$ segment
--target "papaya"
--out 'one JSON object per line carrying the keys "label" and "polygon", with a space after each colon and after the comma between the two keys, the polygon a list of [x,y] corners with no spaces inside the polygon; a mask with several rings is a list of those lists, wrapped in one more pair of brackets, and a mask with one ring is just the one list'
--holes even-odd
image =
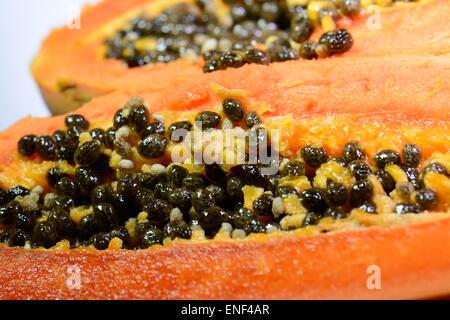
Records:
{"label": "papaya", "polygon": [[[65,27],[54,30],[45,40],[32,64],[31,70],[44,98],[52,112],[59,114],[76,109],[93,98],[120,90],[138,95],[142,92],[157,91],[176,87],[180,84],[199,77],[203,72],[203,62],[198,52],[189,51],[173,58],[174,52],[150,56],[152,63],[132,69],[120,59],[115,59],[117,53],[108,55],[108,41],[113,42],[115,34],[127,34],[126,27],[134,19],[144,13],[149,17],[153,17],[181,2],[193,3],[193,1],[129,0],[121,1],[107,0],[85,8],[80,18],[80,28]],[[391,7],[373,12],[364,7],[360,15],[348,17],[334,21],[329,18],[342,13],[329,10],[329,2],[325,8],[328,24],[318,24],[323,28],[316,28],[313,33],[310,24],[301,19],[306,26],[299,35],[300,39],[310,36],[315,41],[306,43],[313,46],[325,29],[344,28],[353,36],[353,46],[351,50],[327,59],[332,59],[405,55],[423,55],[446,56],[449,51],[449,32],[446,24],[450,9],[446,0],[435,0],[410,3],[394,2]],[[231,10],[220,1],[216,1],[218,18],[205,15],[200,16],[223,21],[226,26]],[[318,20],[318,11],[326,1],[313,1],[307,9],[311,19]],[[294,51],[282,51],[276,59],[296,58],[299,44],[293,44]],[[164,31],[157,43],[153,40],[141,42],[142,46],[169,46],[164,40]],[[305,54],[309,59],[316,56],[316,52],[305,44]],[[130,58],[138,45],[126,48],[124,54]],[[220,34],[219,39],[226,37],[228,31]],[[136,62],[139,65],[147,56]],[[246,30],[240,24],[236,24],[240,29]],[[189,40],[188,45],[193,45],[194,41]],[[249,1],[255,5],[258,5],[257,1]],[[132,31],[130,37],[137,37]],[[213,44],[219,40],[211,39]],[[162,19],[156,19],[155,25]],[[204,35],[204,31],[195,30]],[[173,38],[179,40],[184,38]]]}
{"label": "papaya", "polygon": [[[450,232],[450,168],[449,59],[444,55],[424,54],[326,59],[315,61],[289,61],[266,66],[247,64],[239,68],[198,75],[174,87],[141,89],[137,98],[135,90],[121,90],[95,98],[72,114],[47,118],[25,118],[0,134],[0,192],[9,202],[0,206],[0,218],[3,225],[0,248],[0,297],[6,299],[412,299],[444,296],[450,294]],[[216,143],[212,136],[228,130],[247,133],[244,141],[254,136],[275,147],[277,173],[267,176],[262,173],[263,163],[218,162],[198,165],[189,158],[176,162],[170,154],[181,147],[191,148],[190,141],[200,129],[201,144]],[[173,128],[184,128],[183,136],[177,138],[170,134]],[[191,194],[186,208],[178,195]],[[68,146],[75,145],[75,151],[66,158]]]}

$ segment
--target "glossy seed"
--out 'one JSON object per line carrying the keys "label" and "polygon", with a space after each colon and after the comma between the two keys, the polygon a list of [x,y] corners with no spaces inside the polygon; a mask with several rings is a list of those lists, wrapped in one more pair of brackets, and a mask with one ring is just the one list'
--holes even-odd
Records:
{"label": "glossy seed", "polygon": [[362,180],[367,178],[372,172],[368,164],[361,160],[354,160],[348,164],[348,167],[355,178],[357,180]]}
{"label": "glossy seed", "polygon": [[261,124],[261,120],[257,113],[253,111],[249,111],[251,112],[246,113],[244,117],[244,124],[246,129],[250,129],[257,125]]}
{"label": "glossy seed", "polygon": [[358,207],[358,209],[364,212],[371,214],[375,214],[377,213],[377,209],[375,204],[374,203],[370,201],[366,201]]}
{"label": "glossy seed", "polygon": [[225,99],[223,103],[223,108],[224,112],[229,119],[234,122],[240,121],[244,118],[244,113],[242,104],[238,100],[234,99]]}
{"label": "glossy seed", "polygon": [[184,179],[188,176],[189,172],[186,168],[179,165],[173,165],[168,168],[167,175],[167,181],[175,186],[180,187]]}
{"label": "glossy seed", "polygon": [[163,200],[159,199],[155,199],[154,201],[144,206],[143,210],[148,213],[148,220],[156,225],[162,225],[169,221],[170,215],[170,213],[173,207],[167,202]]}
{"label": "glossy seed", "polygon": [[57,243],[57,231],[55,227],[52,223],[48,221],[44,221],[37,224],[33,230],[32,239],[33,244],[37,246],[41,246],[45,248],[49,248],[53,246]]}
{"label": "glossy seed", "polygon": [[208,208],[207,208],[199,213],[199,221],[201,226],[206,229],[215,229],[220,228],[220,227],[225,220],[227,216],[227,215],[226,211],[221,208],[217,206],[212,206]]}
{"label": "glossy seed", "polygon": [[150,114],[148,110],[145,106],[136,106],[132,108],[128,117],[130,126],[133,128],[138,132],[142,132],[148,124],[150,119]]}
{"label": "glossy seed", "polygon": [[277,197],[285,198],[290,196],[291,195],[298,195],[298,193],[294,186],[288,185],[284,185],[276,188],[275,195]]}
{"label": "glossy seed", "polygon": [[155,245],[162,244],[162,242],[164,238],[164,236],[163,232],[159,229],[155,227],[147,229],[143,234],[140,243],[140,247],[143,249],[148,248]]}
{"label": "glossy seed", "polygon": [[96,221],[93,214],[89,214],[81,218],[81,219],[78,225],[78,233],[80,240],[86,240],[90,238],[93,235],[98,232],[98,227]]}
{"label": "glossy seed", "polygon": [[361,180],[353,184],[351,189],[349,198],[350,204],[353,207],[357,207],[361,205],[368,200],[370,200],[372,196],[373,191],[373,187],[371,183],[369,181],[365,180]]}
{"label": "glossy seed", "polygon": [[72,115],[70,115],[65,118],[65,124],[67,128],[70,128],[76,126],[86,130],[89,128],[89,123],[84,116],[76,114]]}
{"label": "glossy seed", "polygon": [[326,151],[322,148],[318,147],[306,146],[301,150],[301,154],[306,163],[312,167],[317,168],[319,167],[328,160],[328,155]]}
{"label": "glossy seed", "polygon": [[401,160],[399,153],[393,150],[383,150],[375,155],[374,160],[374,161],[378,168],[383,169],[386,165],[391,164],[400,164]]}
{"label": "glossy seed", "polygon": [[344,219],[348,217],[348,215],[342,208],[338,207],[331,207],[327,209],[324,214],[325,217],[330,217],[336,219]]}
{"label": "glossy seed", "polygon": [[319,44],[325,45],[325,51],[330,55],[347,52],[353,45],[353,39],[351,35],[347,30],[343,29],[339,29],[327,32],[322,35],[319,40]]}
{"label": "glossy seed", "polygon": [[210,61],[214,59],[218,59],[220,57],[221,53],[220,51],[216,50],[208,50],[204,52],[203,53],[203,59],[206,61]]}
{"label": "glossy seed", "polygon": [[195,191],[202,188],[206,186],[207,182],[207,181],[206,177],[202,174],[198,173],[190,173],[183,179],[182,186],[191,191]]}
{"label": "glossy seed", "polygon": [[155,199],[154,192],[150,189],[145,188],[141,187],[133,197],[133,202],[134,206],[133,209],[137,211],[142,211],[143,207],[148,204]]}
{"label": "glossy seed", "polygon": [[157,122],[150,123],[145,126],[141,132],[141,137],[144,138],[152,134],[158,134],[163,135],[165,131],[165,127],[163,122],[155,121]]}
{"label": "glossy seed", "polygon": [[7,192],[10,198],[13,199],[19,196],[23,196],[21,197],[28,195],[30,192],[30,190],[22,186],[18,185],[7,190]]}
{"label": "glossy seed", "polygon": [[423,181],[420,180],[420,175],[419,170],[415,167],[408,164],[402,164],[401,163],[400,168],[405,172],[409,182],[416,188],[414,189],[421,189],[423,186]]}
{"label": "glossy seed", "polygon": [[52,223],[55,227],[57,233],[60,238],[68,239],[73,237],[75,233],[76,225],[66,210],[57,207],[51,210],[48,215],[48,221]]}
{"label": "glossy seed", "polygon": [[445,166],[437,162],[432,162],[432,163],[428,165],[423,168],[422,173],[424,175],[430,172],[434,172],[439,174],[448,175],[448,173]]}
{"label": "glossy seed", "polygon": [[272,215],[272,206],[274,198],[271,194],[263,194],[253,202],[253,209],[256,215],[264,216],[268,216]]}
{"label": "glossy seed", "polygon": [[125,196],[131,196],[136,194],[140,187],[140,184],[137,176],[133,173],[126,173],[118,180],[117,185],[117,192]]}
{"label": "glossy seed", "polygon": [[290,33],[290,36],[292,40],[298,43],[302,43],[308,40],[312,34],[314,30],[314,28],[312,22],[307,18],[301,17],[297,17],[297,18],[293,20]]}
{"label": "glossy seed", "polygon": [[438,203],[438,200],[436,192],[431,189],[428,188],[417,191],[416,196],[415,198],[417,203],[423,208],[427,210],[431,210],[437,207]]}
{"label": "glossy seed", "polygon": [[221,68],[218,59],[211,59],[213,60],[206,61],[206,62],[203,67],[203,71],[206,73],[209,73],[220,70]]}
{"label": "glossy seed", "polygon": [[22,210],[22,208],[19,203],[15,201],[12,201],[0,207],[0,223],[3,224],[8,224],[12,223],[13,218]]}
{"label": "glossy seed", "polygon": [[375,175],[382,185],[385,192],[388,194],[394,190],[396,185],[396,183],[392,176],[386,171],[383,169],[379,169],[379,170],[375,172]]}
{"label": "glossy seed", "polygon": [[250,220],[250,221],[244,228],[244,232],[245,230],[246,234],[259,233],[266,233],[267,231],[267,224],[263,222],[262,222],[255,218],[255,219]]}
{"label": "glossy seed", "polygon": [[337,183],[333,182],[329,184],[325,194],[325,199],[328,205],[332,207],[342,206],[343,205],[347,202],[348,198],[348,192],[344,185],[340,183]]}
{"label": "glossy seed", "polygon": [[129,124],[129,120],[128,119],[124,114],[125,114],[125,110],[123,109],[119,109],[115,114],[113,118],[113,126],[116,130],[123,126],[125,126]]}
{"label": "glossy seed", "polygon": [[227,180],[226,187],[226,191],[229,197],[235,200],[243,200],[244,194],[243,196],[242,188],[244,187],[244,183],[240,177],[232,177]]}
{"label": "glossy seed", "polygon": [[88,166],[95,162],[97,160],[98,160],[101,154],[101,144],[97,141],[93,140],[95,141],[90,141],[83,144],[78,147],[74,155],[75,162],[79,165],[82,166]]}
{"label": "glossy seed", "polygon": [[160,182],[156,184],[154,190],[155,197],[168,201],[169,196],[176,188],[176,186],[170,183],[166,182]]}
{"label": "glossy seed", "polygon": [[300,48],[299,53],[301,58],[309,60],[316,59],[318,58],[317,51],[316,53],[317,47],[317,42],[311,40],[307,40],[300,45]]}
{"label": "glossy seed", "polygon": [[89,241],[97,250],[106,250],[108,247],[111,240],[111,235],[112,234],[104,232],[106,233],[100,233],[93,235]]}
{"label": "glossy seed", "polygon": [[223,168],[218,164],[214,163],[212,164],[205,164],[204,167],[204,171],[205,175],[204,175],[209,182],[213,184],[222,185],[226,183],[227,177],[227,172],[225,172]]}
{"label": "glossy seed", "polygon": [[90,131],[90,136],[91,134],[92,139],[99,141],[101,144],[105,144],[106,142],[106,134],[105,130],[104,130],[100,128],[96,128]]}
{"label": "glossy seed", "polygon": [[106,141],[106,146],[111,149],[115,148],[114,147],[114,143],[116,136],[116,129],[112,128],[108,128],[106,132],[105,143]]}
{"label": "glossy seed", "polygon": [[38,211],[28,210],[22,210],[18,212],[17,212],[13,219],[13,226],[15,229],[19,229],[24,231],[28,233],[31,233],[33,229]]}
{"label": "glossy seed", "polygon": [[197,116],[195,120],[196,126],[204,130],[215,128],[219,126],[221,119],[220,115],[214,112],[208,111],[203,111],[205,112],[200,112]]}
{"label": "glossy seed", "polygon": [[39,156],[44,160],[55,160],[57,155],[57,148],[58,150],[56,143],[51,136],[42,136],[37,139],[36,146],[36,150]]}
{"label": "glossy seed", "polygon": [[63,209],[69,212],[74,206],[75,205],[73,199],[69,196],[56,196],[54,200],[54,207]]}
{"label": "glossy seed", "polygon": [[237,51],[228,51],[220,55],[218,60],[218,64],[220,69],[234,68],[238,68],[242,66],[246,63],[245,55],[243,52]]}
{"label": "glossy seed", "polygon": [[305,217],[302,223],[302,227],[305,227],[313,225],[317,225],[322,218],[323,218],[323,214],[319,213],[312,212],[308,212]]}
{"label": "glossy seed", "polygon": [[258,165],[250,164],[244,164],[239,166],[235,167],[235,169],[238,174],[242,179],[243,183],[247,185],[251,185],[265,188],[267,184],[267,177],[262,174],[261,169]]}
{"label": "glossy seed", "polygon": [[62,161],[66,161],[70,164],[74,164],[74,155],[77,149],[77,143],[65,142],[60,144],[59,145],[59,149],[57,153],[57,159]]}
{"label": "glossy seed", "polygon": [[98,174],[93,170],[89,168],[79,167],[78,167],[75,172],[75,177],[76,181],[78,184],[84,191],[89,192],[98,185],[100,184],[100,178]]}
{"label": "glossy seed", "polygon": [[65,196],[74,197],[76,196],[79,190],[78,188],[78,184],[72,179],[68,177],[64,177],[58,181],[55,186],[56,193],[61,196]]}
{"label": "glossy seed", "polygon": [[248,63],[255,64],[268,65],[270,62],[270,58],[266,52],[262,50],[252,48],[252,49],[246,51],[245,56],[245,61]]}
{"label": "glossy seed", "polygon": [[192,194],[192,205],[197,212],[200,213],[215,205],[215,203],[214,198],[212,193],[205,189],[201,189]]}
{"label": "glossy seed", "polygon": [[354,17],[356,16],[360,13],[361,7],[361,0],[340,0],[339,4],[339,8],[343,14],[350,17]]}
{"label": "glossy seed", "polygon": [[413,144],[406,144],[403,149],[402,152],[402,156],[405,163],[412,166],[417,167],[419,164],[422,158],[422,154],[420,149],[417,145]]}
{"label": "glossy seed", "polygon": [[297,60],[299,57],[299,53],[298,55],[297,51],[292,48],[285,46],[277,47],[279,46],[275,47],[271,47],[268,51],[268,53],[270,57],[273,62],[282,62],[292,60]]}
{"label": "glossy seed", "polygon": [[395,208],[395,213],[399,214],[416,213],[414,214],[420,213],[421,209],[422,208],[418,205],[410,204],[397,204]]}
{"label": "glossy seed", "polygon": [[101,203],[93,206],[93,208],[95,223],[98,229],[98,231],[103,232],[109,231],[117,225],[118,221],[117,213],[115,209],[112,204],[106,203]]}
{"label": "glossy seed", "polygon": [[288,162],[282,169],[280,173],[284,176],[289,176],[296,177],[300,176],[305,175],[305,166],[303,162],[299,160],[293,159]]}
{"label": "glossy seed", "polygon": [[15,247],[23,247],[26,243],[26,242],[31,240],[31,239],[30,235],[26,232],[22,230],[18,229],[14,229],[9,238],[9,245]]}
{"label": "glossy seed", "polygon": [[168,195],[168,200],[170,204],[174,207],[179,209],[183,212],[188,212],[191,207],[191,201],[192,195],[191,191],[190,191],[185,188],[178,188],[174,190]]}
{"label": "glossy seed", "polygon": [[363,160],[365,155],[362,149],[358,143],[353,142],[351,143],[347,143],[344,147],[342,152],[342,156],[345,162],[349,163],[356,160]]}
{"label": "glossy seed", "polygon": [[168,129],[168,136],[171,142],[179,142],[183,141],[187,133],[192,130],[193,126],[191,122],[187,121],[182,121],[180,122],[176,122],[170,125]]}
{"label": "glossy seed", "polygon": [[164,136],[157,134],[151,134],[140,141],[137,148],[139,154],[143,157],[149,159],[153,159],[158,158],[164,155],[166,149],[168,144],[168,140]]}
{"label": "glossy seed", "polygon": [[60,144],[65,142],[67,138],[66,133],[64,131],[60,130],[56,130],[52,135],[52,137],[57,144]]}
{"label": "glossy seed", "polygon": [[312,188],[314,189],[304,190],[301,195],[301,202],[304,208],[305,208],[310,212],[316,213],[319,214],[323,213],[327,208],[327,205],[325,200],[325,196],[323,190]]}
{"label": "glossy seed", "polygon": [[19,140],[18,145],[18,149],[20,154],[26,157],[30,157],[36,153],[36,143],[38,139],[37,136],[33,135],[26,135]]}
{"label": "glossy seed", "polygon": [[177,238],[186,239],[190,239],[192,234],[192,231],[189,225],[184,221],[172,221],[174,222],[170,222],[164,227],[163,232],[165,238],[169,238],[173,240]]}

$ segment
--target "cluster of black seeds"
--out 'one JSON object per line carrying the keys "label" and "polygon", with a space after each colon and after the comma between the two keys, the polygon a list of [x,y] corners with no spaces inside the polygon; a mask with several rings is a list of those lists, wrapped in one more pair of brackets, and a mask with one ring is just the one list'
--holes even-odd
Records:
{"label": "cluster of black seeds", "polygon": [[230,12],[225,17],[218,15],[214,0],[203,0],[190,4],[184,3],[173,5],[154,17],[141,16],[130,21],[128,25],[106,41],[107,52],[106,57],[125,61],[130,68],[143,66],[150,63],[166,63],[181,58],[196,60],[201,55],[204,59],[204,73],[231,68],[237,68],[250,63],[267,65],[271,62],[276,62],[300,59],[314,59],[348,51],[353,46],[353,40],[349,32],[343,29],[334,30],[324,33],[318,42],[309,40],[317,24],[326,19],[336,20],[343,16],[354,17],[360,13],[360,0],[349,0],[331,1],[314,11],[318,18],[318,23],[313,22],[309,15],[311,11],[299,5],[291,6],[284,0],[273,1],[253,0],[245,0],[223,1]]}
{"label": "cluster of black seeds", "polygon": [[[291,196],[296,197],[308,212],[300,228],[316,224],[323,218],[344,219],[354,208],[374,214],[378,211],[373,201],[374,187],[368,178],[373,173],[389,196],[394,190],[404,202],[396,201],[395,213],[418,213],[436,208],[438,201],[437,192],[424,186],[424,176],[432,171],[449,176],[445,166],[435,161],[418,171],[422,156],[419,147],[413,144],[406,144],[401,153],[391,150],[382,150],[373,157],[373,165],[369,165],[365,153],[358,143],[352,142],[345,145],[340,157],[331,158],[323,147],[304,146],[296,157],[289,159],[279,159],[278,173],[268,176],[262,174],[262,164],[244,163],[226,170],[219,164],[204,165],[202,172],[191,172],[182,165],[167,162],[163,156],[169,143],[181,143],[185,137],[171,137],[176,129],[192,130],[195,125],[187,121],[173,123],[166,129],[163,123],[155,120],[140,98],[133,98],[113,116],[113,126],[107,129],[92,128],[82,115],[72,115],[65,118],[66,129],[57,131],[51,136],[25,136],[18,142],[18,150],[22,156],[32,159],[38,155],[43,160],[54,160],[54,167],[48,170],[47,178],[50,191],[44,195],[41,190],[31,190],[18,186],[5,190],[0,188],[0,241],[12,246],[51,247],[61,240],[69,240],[72,247],[92,245],[99,249],[107,249],[113,237],[120,239],[124,248],[144,248],[163,243],[164,239],[191,238],[193,230],[201,228],[208,238],[212,238],[224,227],[241,230],[241,234],[263,233],[282,228],[282,220],[287,214],[275,204]],[[207,131],[219,128],[224,117],[248,130],[248,134],[255,134],[261,139],[268,138],[256,112],[245,112],[241,102],[235,99],[225,99],[223,103],[223,115],[210,111],[197,113],[196,120]],[[313,188],[301,191],[296,186],[279,182],[304,176],[312,183],[322,166],[332,162],[349,169],[355,183],[349,186],[329,180],[325,188]],[[110,166],[111,150],[132,162],[131,148],[135,148],[143,158],[153,159],[161,158],[161,163],[148,172],[141,172],[139,168],[114,170]],[[251,208],[244,208],[244,186],[263,188],[264,193],[253,201]],[[396,165],[407,175],[408,183],[397,183],[385,168],[392,164]],[[137,217],[130,228],[130,220]],[[77,212],[84,212],[76,219]],[[88,132],[90,139],[85,139]]]}

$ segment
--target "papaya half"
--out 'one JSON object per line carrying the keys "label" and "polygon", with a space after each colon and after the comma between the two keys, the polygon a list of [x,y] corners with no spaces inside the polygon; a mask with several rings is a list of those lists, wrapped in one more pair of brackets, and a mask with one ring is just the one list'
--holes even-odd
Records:
{"label": "papaya half", "polygon": [[[259,212],[258,219],[243,227],[247,235],[237,227],[236,212],[229,213],[232,220],[211,237],[206,233],[212,222],[204,215],[198,218],[203,229],[192,226],[191,239],[181,239],[183,234],[143,250],[126,250],[120,235],[110,241],[107,250],[96,250],[97,242],[75,243],[59,238],[49,245],[42,238],[42,228],[31,230],[32,238],[24,237],[24,248],[0,245],[0,297],[7,299],[356,299],[396,299],[437,297],[450,294],[450,215],[450,168],[449,59],[444,55],[423,55],[365,57],[277,63],[266,66],[254,65],[196,76],[176,87],[142,89],[139,93],[143,100],[129,97],[136,92],[118,91],[95,99],[77,110],[78,117],[25,118],[0,134],[0,187],[8,191],[18,185],[38,193],[64,195],[66,188],[58,181],[56,188],[49,183],[49,168],[63,170],[64,177],[83,184],[74,174],[84,160],[78,157],[86,144],[92,145],[94,134],[80,133],[74,165],[64,161],[42,159],[49,152],[29,152],[18,140],[29,134],[56,136],[55,130],[68,126],[66,136],[75,121],[82,127],[109,129],[113,121],[122,128],[112,147],[101,147],[115,171],[109,178],[117,190],[129,186],[123,178],[157,164],[169,165],[168,151],[180,144],[170,142],[162,158],[151,157],[143,140],[162,139],[162,135],[153,133],[144,138],[142,133],[135,135],[136,119],[133,115],[145,105],[153,120],[170,128],[173,122],[199,120],[210,128],[208,132],[224,130],[225,119],[241,119],[227,108],[245,112],[244,123],[234,121],[235,130],[278,130],[281,160],[279,184],[273,196],[279,199],[284,212],[277,220],[266,225],[267,217],[257,202],[263,191],[269,199],[271,194],[259,178],[245,184],[240,212]],[[339,183],[354,196],[362,185],[369,186],[367,202],[362,205],[346,204],[335,212],[315,207],[311,195],[326,198],[332,183]],[[122,136],[124,123],[128,123],[129,143],[134,146],[138,141],[142,148],[133,147],[124,166],[117,165],[117,157],[122,154],[116,144]],[[155,212],[150,206],[147,213],[133,215],[125,224],[132,238],[137,225],[153,221]],[[43,208],[36,225],[53,228],[49,220],[57,209]],[[201,173],[212,179],[211,174],[186,162],[178,165],[193,173]],[[394,184],[392,189],[386,191],[383,178],[387,172]],[[80,208],[71,208],[70,217],[79,222]],[[224,169],[228,179],[241,177],[241,173],[233,176],[233,169]],[[252,128],[248,123],[256,114],[261,123]],[[145,241],[159,229],[149,227]],[[176,62],[163,71],[169,77],[171,68],[183,62]],[[22,238],[12,237],[5,241],[11,245]],[[418,182],[408,175],[416,170]],[[83,217],[97,215],[84,212]],[[219,116],[223,127],[217,127]],[[165,233],[170,236],[172,231],[165,228]],[[16,202],[27,198],[19,195]],[[433,205],[425,210],[420,205]],[[13,225],[12,234],[18,235]]]}
{"label": "papaya half", "polygon": [[[122,1],[107,0],[85,8],[80,18],[80,28],[64,27],[53,31],[44,42],[32,65],[32,73],[38,84],[44,98],[52,112],[59,114],[73,110],[95,97],[121,90],[134,93],[147,92],[175,88],[181,83],[190,81],[203,73],[201,59],[189,52],[175,60],[167,64],[153,63],[137,68],[130,68],[120,59],[108,58],[106,42],[132,20],[142,14],[152,17],[164,10],[181,2],[190,3],[195,1],[172,1],[126,0]],[[419,3],[387,2],[391,7],[380,10],[369,1],[364,2],[365,7],[359,16],[340,19],[335,22],[325,19],[329,25],[347,29],[353,37],[354,47],[343,55],[349,58],[378,57],[400,55],[448,55],[449,49],[447,19],[450,9],[446,0],[436,1],[423,1]],[[311,1],[307,8],[311,19],[318,19],[318,12],[321,7],[329,8],[326,1]],[[218,17],[229,15],[230,8],[218,2],[217,13]],[[310,39],[318,40],[322,31],[316,29]],[[156,59],[164,62],[168,55],[159,55]],[[324,10],[333,18],[336,13]],[[143,45],[158,45],[151,41]],[[225,31],[221,35],[225,37]]]}

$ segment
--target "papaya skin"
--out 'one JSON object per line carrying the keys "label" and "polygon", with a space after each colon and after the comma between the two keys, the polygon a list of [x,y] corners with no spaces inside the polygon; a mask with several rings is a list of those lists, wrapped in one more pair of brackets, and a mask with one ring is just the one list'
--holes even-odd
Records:
{"label": "papaya skin", "polygon": [[[143,11],[154,13],[159,12],[164,6],[163,1],[137,0],[126,0],[122,1],[106,0],[84,10],[81,19],[82,26],[80,30],[73,30],[62,28],[54,30],[44,42],[31,67],[33,75],[50,109],[57,115],[79,107],[94,97],[104,95],[120,89],[136,94],[141,90],[156,91],[175,86],[180,83],[188,82],[202,74],[201,61],[178,60],[167,65],[152,65],[135,69],[128,69],[121,61],[103,58],[103,40],[123,21]],[[450,33],[446,24],[450,13],[450,9],[446,0],[437,0],[423,4],[403,6],[381,12],[381,29],[369,29],[367,23],[369,16],[361,16],[354,20],[343,20],[340,26],[348,29],[353,34],[355,46],[342,56],[351,58],[404,55],[448,55],[450,51]],[[313,36],[316,40],[320,34],[319,29]],[[170,5],[174,1],[164,1],[165,5]],[[151,82],[147,79],[159,79]],[[342,58],[334,56],[333,60]]]}

